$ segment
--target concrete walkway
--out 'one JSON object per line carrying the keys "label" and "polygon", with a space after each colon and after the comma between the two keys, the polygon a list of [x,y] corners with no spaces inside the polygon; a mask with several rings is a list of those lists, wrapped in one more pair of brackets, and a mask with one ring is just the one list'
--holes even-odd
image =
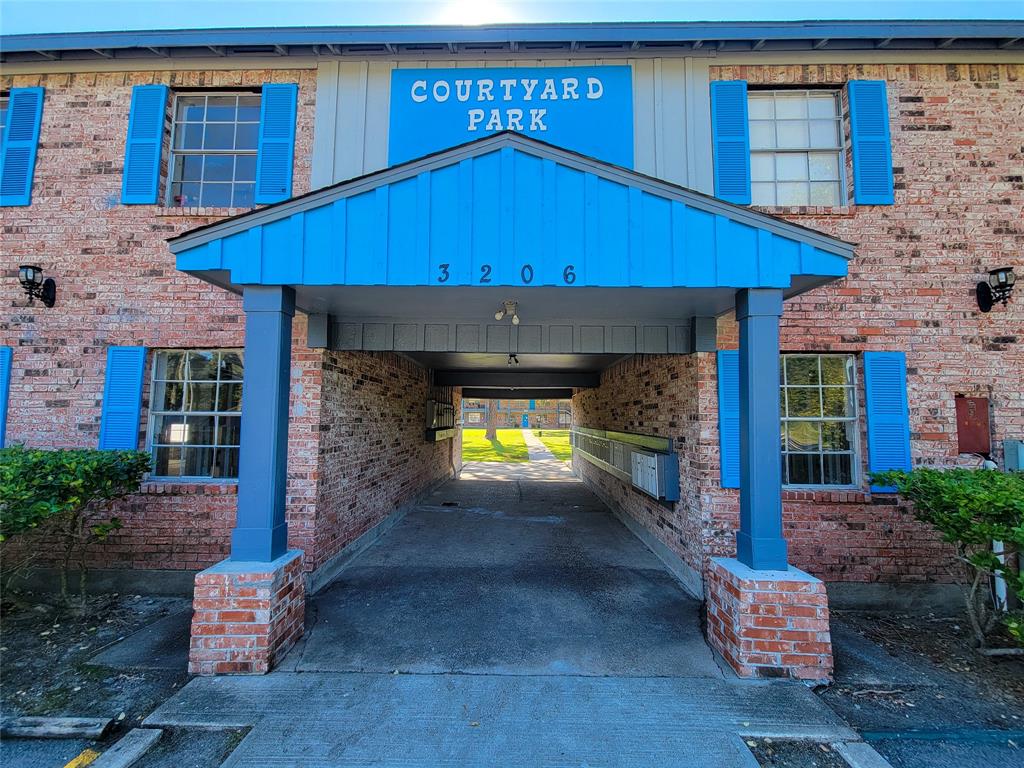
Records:
{"label": "concrete walkway", "polygon": [[530,462],[537,461],[557,460],[555,456],[531,429],[523,429],[522,434],[527,447]]}
{"label": "concrete walkway", "polygon": [[700,604],[683,590],[662,564],[558,461],[498,464],[498,469],[469,464],[460,479],[446,484],[352,562],[333,583],[311,599],[308,634],[276,672],[264,677],[195,679],[145,721],[150,725],[200,727],[253,726],[225,766],[643,766],[757,767],[740,735],[811,737],[831,741],[856,737],[807,688],[799,684],[742,682],[721,671],[700,632]]}

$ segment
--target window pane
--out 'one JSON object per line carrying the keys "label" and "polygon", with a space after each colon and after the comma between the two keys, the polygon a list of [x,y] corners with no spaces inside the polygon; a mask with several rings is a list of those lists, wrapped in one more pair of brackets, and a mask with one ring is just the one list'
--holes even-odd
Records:
{"label": "window pane", "polygon": [[752,183],[752,205],[775,206],[775,187],[774,183],[765,183]]}
{"label": "window pane", "polygon": [[186,434],[185,422],[183,416],[179,414],[172,414],[170,415],[159,415],[154,418],[154,442],[167,445],[177,445],[185,442]]}
{"label": "window pane", "polygon": [[211,473],[213,477],[220,477],[233,478],[238,476],[238,464],[239,448],[221,448],[216,450],[215,455],[215,464]]}
{"label": "window pane", "polygon": [[183,384],[178,382],[155,382],[153,387],[152,406],[153,410],[168,411],[180,411],[183,406]]}
{"label": "window pane", "polygon": [[197,150],[202,148],[203,142],[203,124],[182,124],[177,126],[175,133],[175,149],[192,149]]}
{"label": "window pane", "polygon": [[193,183],[176,184],[172,185],[172,204],[183,207],[198,207],[200,203],[200,199],[201,185],[197,182]]}
{"label": "window pane", "polygon": [[787,417],[821,417],[820,389],[816,387],[787,387],[786,392],[788,404],[786,413]]}
{"label": "window pane", "polygon": [[232,187],[230,183],[212,183],[203,185],[201,203],[202,207],[230,207],[231,203],[231,195]]}
{"label": "window pane", "polygon": [[788,483],[792,485],[819,485],[822,481],[820,465],[820,454],[799,455],[787,454]]}
{"label": "window pane", "polygon": [[752,149],[770,149],[775,147],[775,135],[774,124],[770,122],[756,121],[750,123],[750,144]]}
{"label": "window pane", "polygon": [[822,397],[825,417],[845,417],[854,415],[853,392],[852,388],[846,387],[824,387]]}
{"label": "window pane", "polygon": [[777,119],[798,119],[807,117],[807,98],[805,94],[801,93],[795,93],[775,92],[775,111]]}
{"label": "window pane", "polygon": [[207,123],[205,130],[205,136],[203,148],[207,150],[229,150],[233,149],[234,143],[234,125],[230,124],[211,124]]}
{"label": "window pane", "polygon": [[240,417],[236,416],[220,416],[218,424],[218,431],[216,443],[220,445],[236,446],[240,444]]}
{"label": "window pane", "polygon": [[182,467],[181,462],[181,449],[177,447],[158,447],[155,452],[153,471],[155,475],[167,477],[175,477],[180,475]]}
{"label": "window pane", "polygon": [[211,122],[234,122],[236,118],[235,114],[236,96],[212,96],[208,97],[207,104],[206,121]]}
{"label": "window pane", "polygon": [[235,180],[240,181],[255,181],[256,159],[256,155],[236,155]]}
{"label": "window pane", "polygon": [[242,381],[243,370],[242,355],[240,352],[224,352],[220,354],[219,373],[219,377],[221,381],[230,380]]}
{"label": "window pane", "polygon": [[254,184],[246,183],[248,184],[238,184],[234,185],[232,204],[234,207],[243,208],[253,207],[254,203]]}
{"label": "window pane", "polygon": [[234,156],[230,155],[211,155],[204,158],[204,181],[232,181],[234,165]]}
{"label": "window pane", "polygon": [[218,353],[211,351],[193,351],[188,354],[188,375],[191,380],[208,380],[212,381],[217,379],[217,375]]}
{"label": "window pane", "polygon": [[192,411],[211,411],[215,410],[216,402],[216,383],[191,383],[187,385],[188,394],[187,403],[187,410]]}
{"label": "window pane", "polygon": [[240,411],[241,407],[242,393],[242,387],[241,383],[222,383],[219,385],[217,410],[223,412]]}
{"label": "window pane", "polygon": [[847,451],[852,450],[854,421],[833,422],[822,422],[822,449],[826,451]]}
{"label": "window pane", "polygon": [[841,199],[839,193],[839,186],[838,182],[811,182],[810,187],[810,204],[818,206],[836,206],[840,205]]}
{"label": "window pane", "polygon": [[787,450],[797,452],[820,451],[820,437],[819,422],[804,421],[792,422],[787,422]]}
{"label": "window pane", "polygon": [[780,121],[776,123],[776,128],[778,147],[783,148],[804,148],[808,147],[808,126],[807,122],[801,121]]}
{"label": "window pane", "polygon": [[753,182],[762,181],[771,181],[775,179],[775,165],[774,156],[769,153],[751,153],[751,178]]}
{"label": "window pane", "polygon": [[826,121],[820,120],[814,120],[809,122],[809,136],[810,142],[809,146],[814,147],[839,147],[838,130],[838,123],[833,120]]}
{"label": "window pane", "polygon": [[183,380],[185,377],[185,354],[182,352],[159,352],[156,357],[156,363],[154,375],[155,379],[168,380]]}
{"label": "window pane", "polygon": [[253,94],[251,95],[240,95],[238,98],[238,105],[237,118],[239,122],[259,122],[260,116],[260,96]]}
{"label": "window pane", "polygon": [[776,156],[776,167],[777,179],[781,181],[805,180],[808,178],[807,159],[807,155],[800,153],[781,153]]}
{"label": "window pane", "polygon": [[812,180],[830,181],[839,180],[839,156],[835,153],[825,153],[817,152],[808,154],[809,172],[809,178]]}
{"label": "window pane", "polygon": [[177,100],[177,111],[175,119],[179,122],[201,122],[204,117],[204,110],[205,96],[180,96]]}
{"label": "window pane", "polygon": [[212,469],[214,449],[207,447],[188,447],[182,449],[182,473],[184,476],[207,477],[212,477]]}
{"label": "window pane", "polygon": [[836,485],[851,485],[853,481],[852,462],[852,454],[826,454],[822,456],[824,468],[824,473],[821,482],[825,484]]}
{"label": "window pane", "polygon": [[786,384],[791,385],[815,385],[819,383],[818,356],[796,355],[786,355]]}
{"label": "window pane", "polygon": [[804,206],[809,205],[809,192],[807,183],[803,182],[778,183],[776,192],[777,200],[777,204],[783,206]]}
{"label": "window pane", "polygon": [[748,93],[748,115],[750,119],[765,119],[769,120],[774,118],[774,111],[773,98],[771,93]]}
{"label": "window pane", "polygon": [[822,383],[829,385],[852,384],[854,360],[853,356],[843,356],[825,355],[820,358],[822,378]]}
{"label": "window pane", "polygon": [[202,177],[202,160],[201,156],[195,155],[176,155],[175,158],[173,179],[176,181],[200,181]]}
{"label": "window pane", "polygon": [[808,113],[810,118],[822,118],[835,117],[838,115],[836,95],[831,93],[811,93],[808,98]]}
{"label": "window pane", "polygon": [[186,416],[185,423],[185,443],[189,445],[212,445],[214,442],[215,430],[215,416],[211,415]]}
{"label": "window pane", "polygon": [[236,131],[235,148],[241,150],[256,150],[258,143],[258,123],[251,123],[249,124],[237,124]]}

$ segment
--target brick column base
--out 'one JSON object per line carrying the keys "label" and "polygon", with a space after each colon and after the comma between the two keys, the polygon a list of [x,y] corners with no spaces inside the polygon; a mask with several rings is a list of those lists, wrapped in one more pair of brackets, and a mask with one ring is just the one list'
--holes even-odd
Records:
{"label": "brick column base", "polygon": [[302,551],[294,550],[269,563],[223,561],[197,574],[195,583],[189,664],[189,673],[203,675],[228,674],[262,674],[270,671],[304,632],[305,587],[302,569]]}
{"label": "brick column base", "polygon": [[732,558],[712,558],[705,583],[708,640],[741,677],[785,677],[822,683],[831,681],[833,664],[827,595],[824,582],[793,567],[783,571],[755,571]]}

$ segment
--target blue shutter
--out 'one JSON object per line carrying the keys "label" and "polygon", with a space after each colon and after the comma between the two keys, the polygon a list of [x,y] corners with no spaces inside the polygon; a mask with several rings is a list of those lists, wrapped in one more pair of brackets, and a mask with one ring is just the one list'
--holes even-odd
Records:
{"label": "blue shutter", "polygon": [[9,94],[7,115],[2,146],[0,150],[0,206],[29,206],[31,199],[31,193],[44,97],[44,88],[40,87],[12,88]]}
{"label": "blue shutter", "polygon": [[139,430],[144,363],[146,354],[145,347],[112,346],[108,348],[106,376],[102,409],[99,448],[133,450],[137,448]]}
{"label": "blue shutter", "polygon": [[721,486],[725,488],[738,488],[740,484],[740,460],[739,365],[739,355],[737,350],[717,351],[718,400],[720,443]]}
{"label": "blue shutter", "polygon": [[[901,352],[865,352],[864,359],[867,417],[868,451],[869,472],[879,472],[889,470],[911,470],[911,464],[905,354]],[[893,492],[891,487],[872,486],[872,492]]]}
{"label": "blue shutter", "polygon": [[12,367],[12,348],[4,346],[0,348],[0,448],[4,447],[5,443],[8,403]]}
{"label": "blue shutter", "polygon": [[294,148],[297,96],[298,86],[294,84],[265,84],[262,89],[261,108],[261,118],[257,158],[255,202],[259,204],[277,203],[292,196],[292,172]]}
{"label": "blue shutter", "polygon": [[712,81],[711,86],[712,136],[714,151],[714,173],[715,195],[721,199],[738,204],[747,205],[751,204],[750,157],[747,97],[747,82],[739,81]]}
{"label": "blue shutter", "polygon": [[166,85],[140,85],[133,88],[126,141],[121,203],[126,204],[154,204],[158,202],[158,190],[168,91]]}
{"label": "blue shutter", "polygon": [[892,205],[894,201],[891,145],[886,88],[885,81],[849,81],[848,94],[850,103],[855,202],[859,204],[876,205]]}

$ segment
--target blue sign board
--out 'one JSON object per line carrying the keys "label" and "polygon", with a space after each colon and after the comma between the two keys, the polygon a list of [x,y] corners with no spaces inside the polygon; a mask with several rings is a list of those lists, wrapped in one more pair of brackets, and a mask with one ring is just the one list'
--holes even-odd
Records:
{"label": "blue sign board", "polygon": [[627,168],[633,167],[632,71],[630,66],[421,69],[396,68],[392,71],[389,140],[389,163],[393,165],[500,131],[510,130]]}

